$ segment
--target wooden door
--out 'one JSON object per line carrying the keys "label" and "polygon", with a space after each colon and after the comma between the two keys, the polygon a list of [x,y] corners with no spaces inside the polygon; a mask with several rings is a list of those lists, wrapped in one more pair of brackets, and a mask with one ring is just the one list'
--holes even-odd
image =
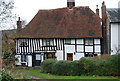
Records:
{"label": "wooden door", "polygon": [[67,60],[72,61],[73,61],[73,53],[67,53]]}

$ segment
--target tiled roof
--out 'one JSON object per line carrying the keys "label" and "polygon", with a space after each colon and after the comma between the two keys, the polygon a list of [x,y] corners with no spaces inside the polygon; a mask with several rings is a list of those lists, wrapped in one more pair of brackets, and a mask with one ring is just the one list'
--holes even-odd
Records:
{"label": "tiled roof", "polygon": [[39,10],[38,12],[28,25],[23,29],[21,33],[22,33],[23,37],[36,38],[94,38],[101,38],[102,36],[101,30],[100,19],[89,7],[74,7],[73,9],[65,8],[56,9],[48,10]]}
{"label": "tiled roof", "polygon": [[107,8],[107,15],[109,19],[110,22],[120,22],[120,8]]}

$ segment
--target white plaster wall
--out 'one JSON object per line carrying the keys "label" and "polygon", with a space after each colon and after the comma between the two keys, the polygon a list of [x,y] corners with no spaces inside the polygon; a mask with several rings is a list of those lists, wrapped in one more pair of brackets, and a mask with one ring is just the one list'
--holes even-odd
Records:
{"label": "white plaster wall", "polygon": [[77,52],[84,52],[84,46],[82,45],[77,45]]}
{"label": "white plaster wall", "polygon": [[73,53],[74,58],[73,56],[73,60],[78,60],[82,57],[84,57],[84,53],[77,53],[74,55]]}
{"label": "white plaster wall", "polygon": [[63,60],[63,51],[59,50],[55,52],[57,53],[56,54],[57,60]]}
{"label": "white plaster wall", "polygon": [[27,56],[28,60],[28,67],[32,67],[32,56],[30,55]]}
{"label": "white plaster wall", "polygon": [[16,61],[15,62],[16,65],[21,65],[21,55],[15,55],[15,58],[19,59]]}
{"label": "white plaster wall", "polygon": [[114,54],[116,54],[116,48],[118,48],[118,24],[111,24],[111,52],[112,56]]}
{"label": "white plaster wall", "polygon": [[67,53],[73,53],[74,55],[75,49],[75,45],[65,45],[65,60],[67,60]]}

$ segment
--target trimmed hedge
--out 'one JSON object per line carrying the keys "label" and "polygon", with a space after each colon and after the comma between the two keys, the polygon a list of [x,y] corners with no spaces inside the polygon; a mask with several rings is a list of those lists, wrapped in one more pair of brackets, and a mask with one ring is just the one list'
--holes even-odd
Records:
{"label": "trimmed hedge", "polygon": [[48,59],[42,62],[42,68],[43,72],[48,73],[50,73],[58,75],[74,76],[87,75],[108,75],[113,76],[120,75],[119,72],[120,74],[120,70],[118,68],[120,67],[120,63],[119,58],[120,60],[120,55],[101,55],[103,56],[91,57],[82,57],[80,60],[76,61],[59,61],[52,59]]}
{"label": "trimmed hedge", "polygon": [[45,60],[41,63],[42,71],[46,73],[51,73],[52,71],[53,65],[58,61],[54,59],[48,59],[46,60]]}

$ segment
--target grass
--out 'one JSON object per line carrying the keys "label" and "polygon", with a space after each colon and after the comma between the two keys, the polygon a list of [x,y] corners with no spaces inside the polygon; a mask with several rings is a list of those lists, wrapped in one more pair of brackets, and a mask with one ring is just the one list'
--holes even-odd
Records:
{"label": "grass", "polygon": [[68,79],[70,80],[68,81],[73,80],[74,80],[74,81],[79,79],[79,81],[80,81],[81,78],[82,80],[83,81],[83,80],[87,81],[89,78],[89,80],[92,79],[91,81],[99,81],[97,80],[101,81],[120,81],[120,80],[118,80],[118,77],[114,77],[110,76],[112,77],[108,76],[61,76],[55,75],[44,73],[43,73],[39,70],[24,70],[24,71],[26,75],[30,75],[41,78],[46,79],[63,79],[61,80],[66,79],[65,81]]}

